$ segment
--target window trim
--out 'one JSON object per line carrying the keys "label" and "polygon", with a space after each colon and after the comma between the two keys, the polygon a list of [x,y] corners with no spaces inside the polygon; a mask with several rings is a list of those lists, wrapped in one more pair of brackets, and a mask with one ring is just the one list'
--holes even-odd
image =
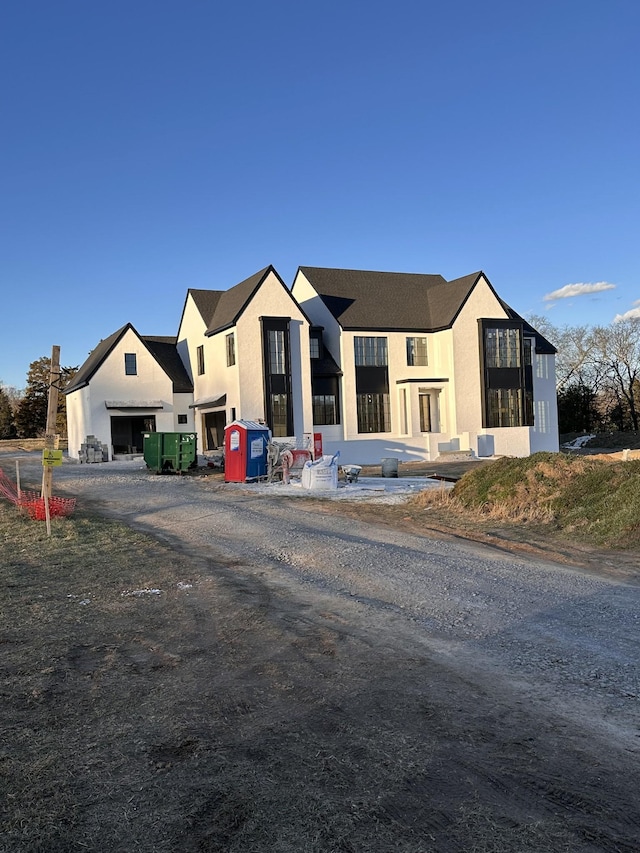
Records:
{"label": "window trim", "polygon": [[[357,430],[360,435],[390,433],[391,427],[390,393],[356,393],[356,400]],[[374,428],[365,428],[369,424]],[[371,398],[367,403],[364,398]],[[371,406],[368,411],[364,406]]]}
{"label": "window trim", "polygon": [[[427,336],[406,336],[406,352],[407,366],[428,366],[428,340]],[[424,342],[419,347],[417,342]]]}
{"label": "window trim", "polygon": [[225,343],[226,359],[227,367],[233,366],[236,364],[235,341],[235,336],[232,331],[225,336]]}
{"label": "window trim", "polygon": [[137,367],[137,353],[130,353],[124,352],[124,360],[125,376],[138,376]]}

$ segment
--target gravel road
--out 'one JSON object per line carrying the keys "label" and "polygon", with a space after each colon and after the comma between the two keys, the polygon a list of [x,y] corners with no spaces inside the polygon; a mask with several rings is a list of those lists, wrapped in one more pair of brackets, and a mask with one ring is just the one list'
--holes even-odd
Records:
{"label": "gravel road", "polygon": [[[520,848],[583,851],[632,851],[640,835],[639,776],[640,738],[640,685],[638,669],[640,586],[566,567],[508,554],[475,544],[416,535],[347,517],[340,509],[344,502],[299,495],[275,485],[269,489],[223,483],[220,476],[155,476],[135,461],[86,465],[67,463],[55,472],[54,493],[78,496],[78,503],[143,530],[197,559],[210,558],[255,603],[291,620],[300,619],[281,602],[297,602],[296,614],[307,608],[307,618],[358,640],[362,648],[377,649],[389,668],[394,661],[429,659],[443,675],[439,684],[406,683],[405,693],[421,691],[444,708],[445,730],[451,743],[447,760],[449,777],[482,776],[484,786],[506,799],[520,796],[518,808],[527,810],[533,797],[541,798],[557,819],[580,820],[572,846]],[[389,494],[355,492],[353,500],[378,502],[390,499]],[[23,463],[24,479],[38,475],[32,456]],[[445,728],[448,714],[457,734]]]}
{"label": "gravel road", "polygon": [[[200,554],[206,552],[234,562],[268,582],[300,589],[301,595],[322,595],[336,602],[348,599],[366,624],[383,614],[394,614],[415,637],[474,669],[483,668],[497,672],[583,727],[617,732],[630,749],[640,749],[640,680],[638,661],[640,630],[640,588],[591,575],[566,567],[510,556],[479,546],[443,541],[361,523],[342,516],[335,501],[290,497],[292,491],[275,484],[269,488],[222,483],[219,477],[154,476],[138,461],[85,465],[66,464],[55,472],[57,490],[96,502],[113,515]],[[385,501],[391,496],[374,492],[354,492],[353,500]]]}

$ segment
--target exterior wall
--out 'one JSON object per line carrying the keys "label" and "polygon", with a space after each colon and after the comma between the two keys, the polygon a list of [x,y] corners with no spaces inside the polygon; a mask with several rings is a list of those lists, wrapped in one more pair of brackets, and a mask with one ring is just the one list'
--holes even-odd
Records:
{"label": "exterior wall", "polygon": [[177,350],[193,383],[197,380],[197,347],[206,341],[205,335],[206,325],[190,293],[186,300],[177,339]]}
{"label": "exterior wall", "polygon": [[[78,458],[80,447],[87,435],[92,435],[110,448],[109,455],[111,459],[111,416],[146,417],[155,415],[157,431],[177,431],[177,419],[174,415],[173,384],[135,333],[129,329],[91,379],[89,386],[67,396],[69,428],[69,457]],[[129,401],[162,401],[162,409],[149,410],[132,408],[108,410],[105,405],[106,400]],[[136,353],[137,375],[125,376],[124,353]],[[188,423],[182,428],[187,432]]]}
{"label": "exterior wall", "polygon": [[[378,463],[386,456],[396,456],[402,461],[415,461],[433,459],[439,455],[441,445],[448,447],[450,436],[448,424],[455,423],[455,400],[451,389],[453,376],[452,337],[450,330],[436,333],[379,332],[375,330],[363,330],[358,332],[344,331],[341,336],[338,362],[343,372],[340,392],[342,424],[338,426],[314,426],[314,430],[323,434],[323,448],[328,455],[340,451],[341,457],[370,464]],[[387,341],[391,431],[387,433],[364,434],[358,433],[356,397],[356,378],[354,338],[358,336],[386,337]],[[428,364],[424,366],[407,366],[406,338],[411,336],[428,337]],[[420,430],[419,391],[424,388],[431,396],[432,432],[424,433]],[[313,322],[322,325],[317,315],[312,317]],[[310,301],[302,307],[314,310]]]}
{"label": "exterior wall", "polygon": [[77,459],[81,446],[87,435],[92,434],[91,425],[88,418],[90,408],[89,399],[90,392],[89,387],[84,387],[66,396],[67,427],[68,443],[68,457]]}
{"label": "exterior wall", "polygon": [[507,315],[483,277],[478,282],[453,325],[453,375],[455,379],[456,421],[451,427],[452,433],[482,432],[483,402],[481,367],[481,356],[478,325],[478,318],[507,319]]}
{"label": "exterior wall", "polygon": [[[226,394],[225,414],[226,422],[231,423],[233,408],[236,418],[259,422],[265,420],[262,333],[260,318],[264,316],[290,317],[290,356],[292,368],[292,396],[295,437],[301,438],[312,431],[312,418],[309,340],[309,325],[303,313],[274,273],[269,273],[239,318],[235,327],[225,329],[207,338],[185,309],[184,334],[195,334],[194,341],[189,340],[188,347],[192,361],[195,400],[214,399]],[[221,409],[202,407],[197,410],[195,422],[200,447],[204,447],[203,414]],[[232,332],[235,338],[235,365],[227,366],[226,338]],[[205,372],[201,377],[197,375],[196,349],[199,344],[204,344]]]}
{"label": "exterior wall", "polygon": [[[480,278],[451,329],[431,334],[366,331],[341,331],[339,326],[304,275],[298,272],[293,292],[314,324],[325,326],[325,342],[343,370],[341,386],[341,427],[313,427],[323,434],[323,447],[326,453],[340,452],[347,461],[374,464],[386,455],[397,456],[401,461],[436,459],[443,452],[470,451],[476,455],[499,455],[524,456],[541,449],[558,450],[554,364],[555,356],[537,356],[534,375],[535,426],[483,430],[483,399],[478,318],[507,319],[507,315],[485,278]],[[391,425],[391,432],[367,435],[357,433],[357,423],[354,339],[355,335],[387,337]],[[428,367],[411,367],[406,365],[406,338],[413,335],[428,337]],[[420,433],[419,392],[423,387],[431,396],[432,432]],[[413,379],[431,379],[425,382],[402,381]]]}
{"label": "exterior wall", "polygon": [[[216,398],[226,394],[226,402],[224,407],[226,423],[232,420],[231,409],[236,408],[236,416],[240,418],[241,402],[239,380],[239,361],[241,357],[237,328],[230,328],[206,338],[203,334],[196,338],[193,349],[194,365],[194,401]],[[221,407],[201,407],[196,410],[196,427],[200,447],[204,447],[203,440],[203,415],[208,412],[221,411]],[[226,342],[226,335],[234,333],[236,364],[227,367]],[[201,375],[197,375],[197,362],[195,352],[198,345],[203,345],[205,372]]]}
{"label": "exterior wall", "polygon": [[312,433],[311,377],[309,342],[309,323],[290,293],[272,272],[267,277],[239,319],[237,325],[236,357],[240,395],[236,417],[256,421],[265,419],[262,336],[260,317],[290,317],[290,355],[292,370],[292,393],[294,428],[295,437],[302,439],[304,435]]}
{"label": "exterior wall", "polygon": [[337,363],[341,364],[340,358],[341,344],[341,328],[336,320],[326,307],[324,303],[302,272],[298,271],[292,289],[292,294],[314,325],[322,326],[324,330],[323,335],[324,344]]}
{"label": "exterior wall", "polygon": [[555,355],[536,354],[535,359],[533,376],[534,380],[534,425],[531,438],[531,452],[547,451],[554,452],[559,452],[559,440],[555,364]]}

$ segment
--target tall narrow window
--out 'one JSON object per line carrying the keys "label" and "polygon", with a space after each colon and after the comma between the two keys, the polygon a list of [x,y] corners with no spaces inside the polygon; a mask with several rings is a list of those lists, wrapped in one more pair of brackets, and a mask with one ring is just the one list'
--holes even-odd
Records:
{"label": "tall narrow window", "polygon": [[318,359],[320,356],[320,343],[317,337],[310,337],[309,341],[310,347],[310,357],[313,359]]}
{"label": "tall narrow window", "polygon": [[420,393],[418,398],[419,402],[420,422],[420,428],[421,432],[431,432],[432,429],[431,424],[431,395],[427,393]]}
{"label": "tall narrow window", "polygon": [[235,365],[236,361],[235,356],[235,342],[234,335],[235,334],[231,333],[226,336],[226,350],[227,366],[231,366]]}
{"label": "tall narrow window", "polygon": [[290,318],[281,317],[261,317],[262,331],[265,415],[267,423],[271,429],[274,438],[294,435],[292,388],[291,390],[291,373],[289,349],[290,345],[289,332]]}
{"label": "tall narrow window", "polygon": [[407,366],[428,366],[427,349],[427,337],[406,337]]}
{"label": "tall narrow window", "polygon": [[203,375],[205,372],[204,345],[199,345],[197,348],[197,367],[198,375]]}
{"label": "tall narrow window", "polygon": [[524,337],[523,323],[513,320],[479,319],[482,360],[482,377],[484,392],[483,426],[491,428],[533,426],[533,404],[532,339]]}
{"label": "tall narrow window", "polygon": [[285,343],[285,330],[270,330],[268,339],[269,343],[269,365],[271,374],[286,374]]}
{"label": "tall narrow window", "polygon": [[125,365],[125,375],[137,375],[137,358],[136,353],[124,353]]}
{"label": "tall narrow window", "polygon": [[366,337],[354,336],[357,420],[359,433],[391,432],[388,363],[387,337]]}

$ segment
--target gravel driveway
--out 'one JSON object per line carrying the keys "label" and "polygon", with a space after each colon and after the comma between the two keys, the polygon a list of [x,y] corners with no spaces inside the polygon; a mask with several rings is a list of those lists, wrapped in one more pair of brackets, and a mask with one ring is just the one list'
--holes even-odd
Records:
{"label": "gravel driveway", "polygon": [[[341,502],[299,495],[275,485],[269,489],[223,483],[219,476],[155,476],[137,461],[90,465],[66,464],[55,472],[53,492],[74,495],[83,503],[160,538],[182,552],[214,559],[256,596],[267,596],[275,612],[282,597],[294,598],[326,625],[329,618],[346,634],[385,651],[385,656],[427,657],[457,680],[458,687],[421,685],[433,697],[448,703],[452,720],[473,720],[474,740],[461,743],[450,772],[486,772],[485,785],[495,787],[501,761],[515,789],[520,785],[522,808],[537,796],[561,812],[593,812],[599,802],[601,836],[595,831],[562,850],[633,850],[640,831],[638,759],[640,755],[640,687],[638,670],[640,587],[556,565],[508,555],[479,546],[414,535],[346,517],[340,512]],[[533,775],[526,776],[532,754],[526,742],[543,740],[546,757]],[[389,501],[390,494],[359,491],[351,500]],[[32,459],[23,464],[24,477],[30,476]]]}

